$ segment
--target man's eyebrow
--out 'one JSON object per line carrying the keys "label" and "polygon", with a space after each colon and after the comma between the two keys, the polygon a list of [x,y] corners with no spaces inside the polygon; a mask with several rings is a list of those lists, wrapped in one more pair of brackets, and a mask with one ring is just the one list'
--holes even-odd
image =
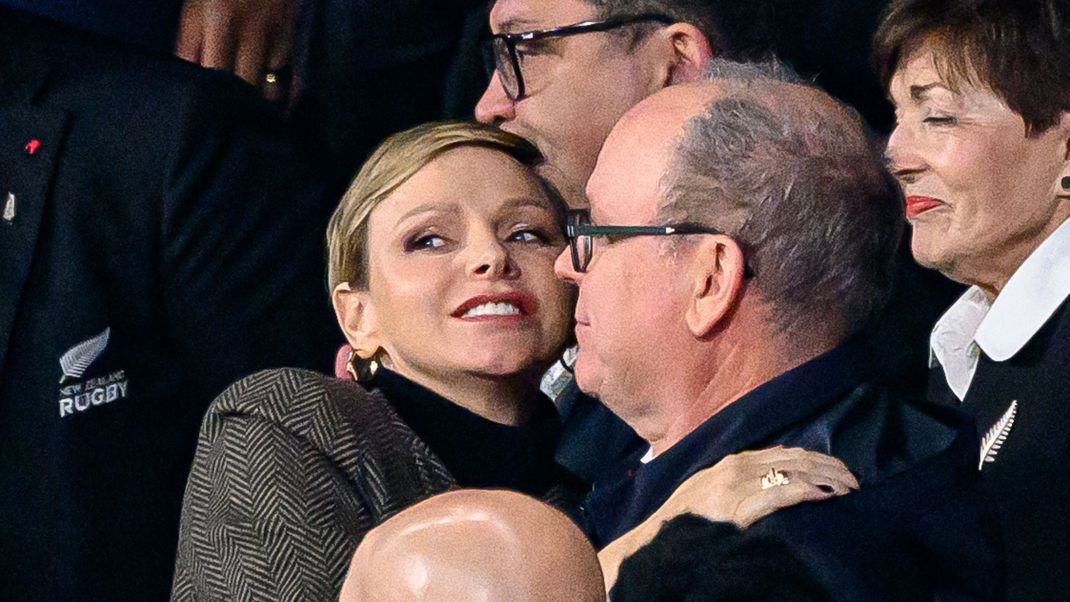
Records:
{"label": "man's eyebrow", "polygon": [[507,19],[498,24],[498,31],[501,33],[516,33],[528,31],[535,29],[537,22],[531,18],[518,16]]}

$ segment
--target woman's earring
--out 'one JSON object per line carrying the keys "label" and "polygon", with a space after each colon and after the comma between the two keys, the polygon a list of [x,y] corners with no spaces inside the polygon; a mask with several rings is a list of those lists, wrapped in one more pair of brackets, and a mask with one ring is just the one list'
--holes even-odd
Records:
{"label": "woman's earring", "polygon": [[374,359],[363,361],[356,355],[355,350],[350,350],[346,365],[346,371],[354,381],[363,382],[370,380],[375,374],[379,367],[379,363]]}
{"label": "woman's earring", "polygon": [[356,356],[354,349],[350,349],[346,364],[346,371],[349,376],[355,381],[359,381],[358,375],[354,367],[354,359]]}
{"label": "woman's earring", "polygon": [[1070,176],[1064,176],[1061,180],[1061,186],[1064,191],[1070,191]]}

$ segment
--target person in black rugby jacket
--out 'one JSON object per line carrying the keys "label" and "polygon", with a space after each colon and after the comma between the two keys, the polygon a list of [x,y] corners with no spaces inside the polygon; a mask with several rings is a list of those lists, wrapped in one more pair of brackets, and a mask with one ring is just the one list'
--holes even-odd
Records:
{"label": "person in black rugby jacket", "polygon": [[330,208],[318,174],[303,159],[252,88],[228,75],[209,72],[166,56],[152,57],[6,9],[0,9],[0,204],[0,534],[0,600],[133,600],[165,599],[170,589],[182,493],[203,411],[226,384],[255,370],[278,365],[328,367],[335,342],[323,289],[321,234]]}

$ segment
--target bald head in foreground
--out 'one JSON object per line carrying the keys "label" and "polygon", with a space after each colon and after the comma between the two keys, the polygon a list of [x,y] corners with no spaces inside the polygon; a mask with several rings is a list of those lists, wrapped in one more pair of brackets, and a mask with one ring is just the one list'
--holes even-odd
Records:
{"label": "bald head in foreground", "polygon": [[339,598],[340,602],[443,602],[455,600],[533,602],[568,600],[579,602],[604,601],[603,581],[594,549],[568,517],[544,503],[518,493],[495,490],[460,490],[436,496],[410,507],[368,533],[356,551]]}

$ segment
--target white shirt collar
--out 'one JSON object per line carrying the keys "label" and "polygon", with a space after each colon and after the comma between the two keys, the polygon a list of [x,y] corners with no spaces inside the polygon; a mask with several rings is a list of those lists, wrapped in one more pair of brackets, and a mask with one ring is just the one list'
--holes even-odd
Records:
{"label": "white shirt collar", "polygon": [[964,398],[975,371],[980,349],[995,361],[1004,361],[1014,356],[1030,341],[1070,295],[1070,219],[1061,225],[1025,260],[1008,281],[994,302],[990,303],[979,288],[971,287],[938,321],[931,335],[930,366],[938,362],[943,368],[949,386],[960,400]]}
{"label": "white shirt collar", "polygon": [[640,463],[644,464],[648,464],[655,458],[655,454],[653,449],[651,446],[644,455],[640,459]]}
{"label": "white shirt collar", "polygon": [[1014,356],[1030,341],[1070,295],[1070,220],[1067,220],[1048,237],[1022,264],[1015,272],[992,304],[991,309],[978,329],[976,335],[977,342],[989,357],[996,361],[1004,361]]}
{"label": "white shirt collar", "polygon": [[958,299],[938,321],[932,332],[930,340],[930,368],[938,363],[943,369],[948,385],[959,399],[963,399],[975,371],[980,350],[975,342],[975,335],[990,309],[990,304],[981,290],[972,286],[963,296]]}
{"label": "white shirt collar", "polygon": [[574,366],[578,352],[578,346],[571,346],[564,351],[562,357],[545,372],[540,381],[540,390],[553,401],[562,415],[567,416],[571,411],[571,407],[566,408],[562,407],[563,400],[561,395],[573,379],[572,370]]}

